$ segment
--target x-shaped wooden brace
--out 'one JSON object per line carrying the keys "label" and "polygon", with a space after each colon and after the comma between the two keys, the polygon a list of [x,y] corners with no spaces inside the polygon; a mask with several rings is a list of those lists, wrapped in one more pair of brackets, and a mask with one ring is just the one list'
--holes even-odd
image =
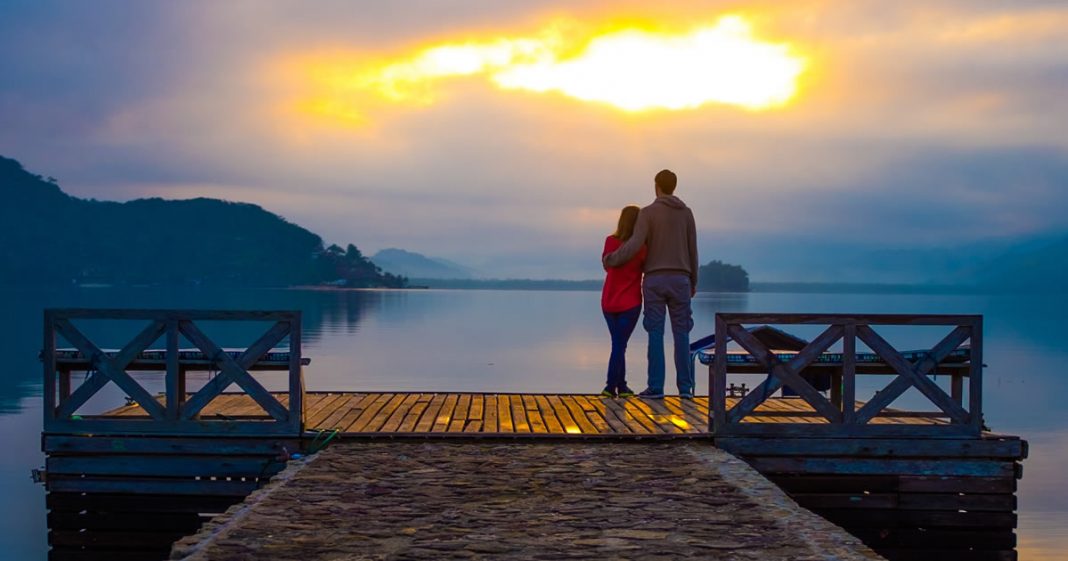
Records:
{"label": "x-shaped wooden brace", "polygon": [[[807,345],[792,359],[785,365],[758,339],[740,325],[729,325],[728,330],[733,339],[768,369],[769,376],[727,412],[727,423],[738,423],[745,417],[753,413],[755,409],[783,385],[788,384],[796,391],[819,413],[833,423],[840,423],[843,413],[799,375],[802,370],[842,337],[844,330],[841,325],[832,325],[819,336]],[[726,357],[717,357],[717,360],[726,360]]]}
{"label": "x-shaped wooden brace", "polygon": [[256,380],[251,376],[247,369],[290,333],[290,324],[286,322],[278,322],[240,355],[235,360],[211,340],[192,321],[184,320],[179,322],[179,331],[205,354],[207,358],[219,367],[220,373],[207,383],[183,405],[181,413],[182,419],[191,419],[196,417],[206,405],[219,395],[232,383],[236,383],[274,419],[280,421],[288,421],[289,414],[287,409]]}
{"label": "x-shaped wooden brace", "polygon": [[56,408],[56,418],[66,419],[72,415],[106,384],[111,380],[118,386],[154,419],[163,420],[166,414],[164,407],[125,371],[126,367],[145,349],[160,337],[166,331],[166,323],[159,321],[154,321],[117,353],[110,358],[82,333],[68,319],[57,319],[54,324],[55,330],[77,348],[89,360],[90,366],[98,375],[89,377],[64,401]]}
{"label": "x-shaped wooden brace", "polygon": [[855,423],[860,424],[867,423],[911,386],[914,386],[956,423],[967,424],[971,415],[957,404],[936,384],[925,375],[961,344],[970,337],[971,327],[959,326],[944,338],[922,358],[914,364],[908,361],[869,326],[859,324],[856,335],[899,374],[895,379],[856,412]]}

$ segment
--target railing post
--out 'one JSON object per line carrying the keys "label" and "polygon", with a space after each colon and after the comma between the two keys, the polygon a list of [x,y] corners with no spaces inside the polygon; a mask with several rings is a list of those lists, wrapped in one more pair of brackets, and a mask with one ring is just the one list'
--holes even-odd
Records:
{"label": "railing post", "polygon": [[302,370],[302,353],[301,349],[302,321],[302,315],[298,310],[290,320],[289,340],[290,344],[289,365],[289,402],[290,422],[299,435],[304,429],[303,407],[303,396],[304,388]]}
{"label": "railing post", "polygon": [[57,402],[57,395],[56,380],[57,376],[55,351],[56,347],[56,339],[54,325],[54,313],[50,310],[45,310],[43,316],[43,342],[42,357],[44,380],[44,402],[43,406],[44,414],[43,424],[46,429],[55,421]]}
{"label": "railing post", "polygon": [[855,351],[856,337],[856,321],[848,321],[843,327],[842,390],[842,424],[852,424],[855,420],[856,386],[856,355]]}
{"label": "railing post", "polygon": [[983,323],[982,316],[975,316],[970,323],[970,359],[969,382],[969,420],[973,430],[977,433],[981,432],[983,424],[982,409],[983,342]]}
{"label": "railing post", "polygon": [[165,377],[166,417],[171,420],[178,420],[180,416],[180,407],[184,399],[184,393],[185,389],[181,379],[182,375],[179,362],[179,336],[177,319],[172,318],[167,320],[166,337],[166,372]]}
{"label": "railing post", "polygon": [[963,377],[959,372],[955,371],[951,374],[951,397],[956,404],[963,406],[963,386],[964,384]]}
{"label": "railing post", "polygon": [[64,368],[58,370],[57,374],[58,376],[58,397],[57,402],[60,403],[70,397],[71,393],[71,370]]}
{"label": "railing post", "polygon": [[715,353],[713,363],[710,369],[711,378],[710,383],[710,431],[713,435],[723,434],[726,429],[726,381],[727,359],[727,347],[728,327],[719,313],[715,315]]}

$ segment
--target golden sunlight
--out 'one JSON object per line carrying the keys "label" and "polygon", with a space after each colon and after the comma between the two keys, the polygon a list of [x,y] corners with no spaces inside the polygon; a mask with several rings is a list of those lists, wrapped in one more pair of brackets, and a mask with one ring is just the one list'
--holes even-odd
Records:
{"label": "golden sunlight", "polygon": [[553,92],[581,101],[600,103],[628,112],[651,110],[688,110],[716,102],[755,111],[784,106],[796,95],[798,80],[806,68],[806,59],[787,43],[769,43],[755,37],[751,26],[741,15],[722,16],[715,24],[673,34],[632,26],[613,29],[590,36],[561,32],[558,26],[549,27],[536,36],[434,44],[404,56],[375,60],[344,54],[303,58],[296,66],[308,91],[294,104],[303,113],[324,116],[343,123],[357,124],[364,121],[368,112],[382,104],[430,105],[437,99],[442,79],[480,76],[502,90],[521,90],[540,93]]}
{"label": "golden sunlight", "polygon": [[501,87],[526,89],[538,92],[556,91],[581,100],[606,103],[628,111],[651,109],[688,110],[714,101],[753,110],[766,109],[785,104],[795,93],[797,80],[804,68],[804,59],[790,53],[789,46],[763,43],[754,39],[749,25],[739,16],[722,17],[714,27],[698,29],[685,35],[670,35],[627,29],[594,38],[580,55],[570,60],[549,59],[511,65],[494,73],[491,79]]}

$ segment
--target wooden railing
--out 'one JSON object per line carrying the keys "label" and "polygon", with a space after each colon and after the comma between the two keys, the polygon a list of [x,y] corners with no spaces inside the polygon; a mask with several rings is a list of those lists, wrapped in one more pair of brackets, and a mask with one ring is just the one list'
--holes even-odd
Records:
{"label": "wooden railing", "polygon": [[[302,432],[303,394],[301,343],[301,315],[299,311],[223,311],[88,309],[50,309],[44,311],[44,343],[41,357],[44,367],[44,431],[54,433],[211,435],[215,434],[298,435]],[[72,320],[103,320],[148,321],[147,325],[118,351],[105,351],[75,326]],[[203,332],[196,322],[270,322],[270,328],[241,352],[227,352]],[[115,383],[146,415],[141,417],[76,415],[77,410],[109,383]],[[201,415],[207,405],[235,383],[266,413],[258,418],[228,419]],[[285,405],[263,386],[250,372],[257,370],[288,370],[288,399]],[[165,372],[163,403],[129,373],[137,371]],[[219,372],[192,395],[186,393],[186,371]],[[264,360],[269,352],[288,336],[288,359]],[[84,371],[88,374],[77,388],[71,389],[71,371]],[[57,352],[57,334],[73,345],[75,351]],[[178,348],[182,336],[197,348],[192,352]],[[160,350],[146,352],[160,337],[166,340]]]}
{"label": "wooden railing", "polygon": [[[978,436],[982,430],[982,317],[977,315],[815,315],[722,313],[716,315],[714,357],[709,369],[710,405],[709,413],[711,432],[717,436],[737,436],[750,435],[848,437],[885,436],[945,437]],[[819,423],[743,422],[763,403],[784,386],[788,386],[815,411]],[[746,329],[746,325],[827,325],[827,329],[801,349],[791,352],[788,360],[780,360],[776,353]],[[909,361],[876,331],[875,326],[947,326],[953,329],[929,350]],[[905,414],[888,414],[885,409],[909,388],[915,388],[939,410],[927,416],[942,418],[943,422],[927,424],[874,424],[873,420],[881,416],[909,416]],[[740,372],[768,374],[766,379],[727,409],[727,375]],[[893,379],[860,407],[856,407],[857,375],[880,375],[885,378],[888,373]],[[830,397],[826,397],[806,379],[806,370],[833,369]],[[727,344],[731,339],[754,358],[756,364],[743,367],[729,364]],[[882,360],[879,364],[857,363],[856,342],[859,338]],[[947,367],[943,361],[966,341],[970,342],[968,362]],[[832,366],[813,364],[838,341],[842,341],[841,359]],[[949,394],[927,376],[937,370],[950,372],[951,386]],[[967,407],[963,403],[963,378],[969,380]]]}

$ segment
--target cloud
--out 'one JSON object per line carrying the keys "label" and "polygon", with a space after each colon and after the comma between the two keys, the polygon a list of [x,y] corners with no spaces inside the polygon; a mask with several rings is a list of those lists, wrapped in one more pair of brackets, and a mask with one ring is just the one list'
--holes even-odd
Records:
{"label": "cloud", "polygon": [[[947,244],[1068,229],[1068,220],[1052,209],[1064,208],[1068,139],[1060,128],[1068,118],[1068,52],[1058,32],[1068,26],[1068,8],[1053,2],[978,2],[898,3],[834,0],[782,3],[676,2],[651,8],[647,2],[449,2],[409,4],[372,2],[177,4],[162,3],[6,4],[0,12],[0,153],[20,159],[31,170],[57,177],[68,192],[105,199],[146,195],[227,197],[258,203],[338,242],[353,241],[367,251],[395,246],[472,262],[499,263],[504,273],[549,270],[590,277],[601,274],[593,259],[620,206],[651,200],[651,176],[665,166],[680,173],[680,195],[695,209],[709,259],[734,252],[739,260],[770,263],[794,250],[780,241],[804,239],[807,245],[828,247],[847,232],[861,244]],[[756,113],[714,103],[695,110],[631,114],[554,93],[499,90],[483,80],[457,79],[435,93],[434,104],[382,106],[370,126],[356,127],[294,114],[286,103],[298,89],[275,72],[278,60],[313,52],[357,52],[383,56],[468,37],[522,36],[563,18],[614,25],[639,18],[672,28],[742,10],[757,37],[774,43],[789,42],[810,61],[794,100],[782,108]]]}

